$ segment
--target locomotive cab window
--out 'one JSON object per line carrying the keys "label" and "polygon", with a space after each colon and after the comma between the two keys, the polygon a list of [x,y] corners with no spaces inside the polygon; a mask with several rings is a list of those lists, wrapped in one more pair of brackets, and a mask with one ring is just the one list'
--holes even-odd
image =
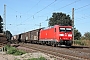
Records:
{"label": "locomotive cab window", "polygon": [[73,30],[70,28],[66,28],[66,32],[71,32]]}
{"label": "locomotive cab window", "polygon": [[71,32],[73,30],[70,28],[59,28],[60,30],[60,32]]}
{"label": "locomotive cab window", "polygon": [[62,32],[65,32],[65,28],[59,28],[60,30],[58,31]]}

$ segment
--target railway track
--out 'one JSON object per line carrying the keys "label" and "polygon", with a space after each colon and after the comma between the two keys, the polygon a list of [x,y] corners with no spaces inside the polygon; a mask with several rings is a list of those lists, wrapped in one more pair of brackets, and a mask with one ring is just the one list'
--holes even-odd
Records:
{"label": "railway track", "polygon": [[90,48],[77,48],[73,49],[75,48],[71,48],[67,50],[71,50],[81,52],[88,53],[86,54],[90,53]]}
{"label": "railway track", "polygon": [[[26,51],[31,52],[31,51],[40,51],[40,52],[47,53],[47,54],[50,54],[53,55],[54,57],[58,57],[58,60],[68,59],[67,60],[90,60],[90,54],[89,51],[87,52],[83,48],[82,50],[78,48],[78,49],[71,49],[69,48],[68,50],[67,48],[58,48],[59,47],[43,46],[43,45],[36,45],[36,44],[20,44],[20,47],[23,47],[24,50],[26,50]],[[88,50],[88,49],[87,50]],[[90,49],[89,49],[90,50]],[[80,51],[81,50],[81,51]]]}

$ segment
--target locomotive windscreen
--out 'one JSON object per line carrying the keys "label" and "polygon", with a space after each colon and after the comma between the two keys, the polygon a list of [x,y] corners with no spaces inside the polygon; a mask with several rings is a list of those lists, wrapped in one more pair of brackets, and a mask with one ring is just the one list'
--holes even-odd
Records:
{"label": "locomotive windscreen", "polygon": [[71,32],[73,30],[70,28],[66,28],[66,32]]}
{"label": "locomotive windscreen", "polygon": [[72,29],[70,28],[59,28],[60,30],[58,31],[63,32],[71,32]]}

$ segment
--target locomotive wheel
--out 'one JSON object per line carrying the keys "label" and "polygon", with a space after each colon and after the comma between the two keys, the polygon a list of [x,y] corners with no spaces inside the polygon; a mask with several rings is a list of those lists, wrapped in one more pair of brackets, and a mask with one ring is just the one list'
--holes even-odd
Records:
{"label": "locomotive wheel", "polygon": [[53,47],[56,47],[56,44],[52,44]]}
{"label": "locomotive wheel", "polygon": [[55,43],[52,44],[53,47],[57,47],[59,45]]}

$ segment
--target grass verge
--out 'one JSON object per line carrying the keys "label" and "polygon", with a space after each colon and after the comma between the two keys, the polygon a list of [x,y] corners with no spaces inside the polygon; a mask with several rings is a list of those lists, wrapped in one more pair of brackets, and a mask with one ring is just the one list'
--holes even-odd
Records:
{"label": "grass verge", "polygon": [[74,41],[75,45],[87,46],[89,46],[90,48],[90,40],[76,40]]}
{"label": "grass verge", "polygon": [[21,55],[27,53],[21,50],[19,50],[14,47],[7,45],[6,44],[5,49],[7,54],[17,55]]}

